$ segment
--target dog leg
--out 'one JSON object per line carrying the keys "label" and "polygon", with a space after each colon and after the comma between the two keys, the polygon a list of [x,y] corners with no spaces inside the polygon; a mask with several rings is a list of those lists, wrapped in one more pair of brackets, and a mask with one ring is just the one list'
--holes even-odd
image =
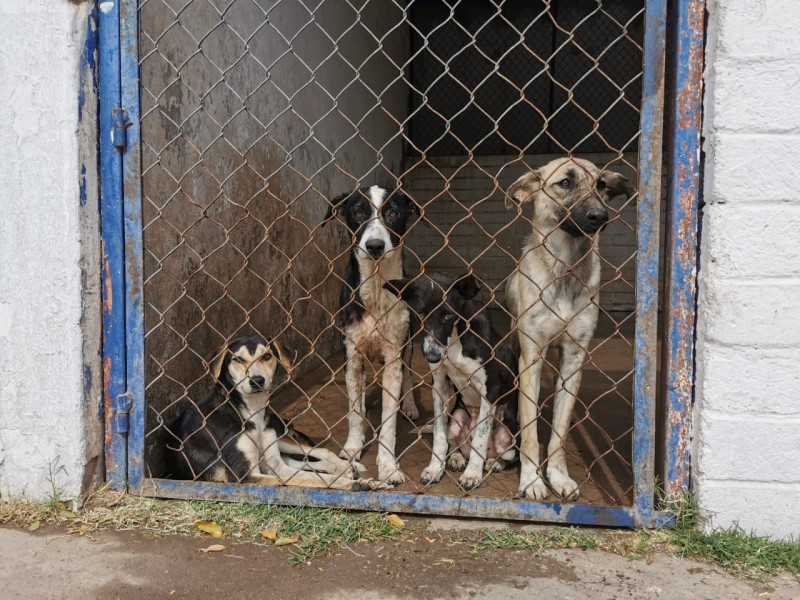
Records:
{"label": "dog leg", "polygon": [[317,473],[310,476],[297,475],[291,474],[285,477],[254,472],[246,478],[247,482],[261,485],[276,486],[284,486],[323,489],[332,489],[348,491],[374,491],[380,489],[385,489],[389,487],[372,479],[353,479],[343,476],[334,476]]}
{"label": "dog leg", "polygon": [[[349,461],[338,457],[328,449],[322,448],[316,448],[299,443],[289,438],[282,438],[278,443],[281,455],[303,456],[305,460],[299,462],[305,470],[309,470],[337,474],[352,472],[355,475],[366,472],[365,466],[356,461]],[[283,458],[289,464],[289,458]]]}
{"label": "dog leg", "polygon": [[401,412],[412,421],[416,421],[419,417],[419,411],[414,398],[412,373],[411,366],[413,348],[410,341],[406,343],[403,354],[403,379]]}
{"label": "dog leg", "polygon": [[395,455],[397,418],[400,406],[400,396],[402,389],[403,364],[402,357],[398,355],[388,359],[385,363],[382,384],[382,420],[378,440],[377,466],[379,480],[390,485],[397,485],[405,481],[405,476],[401,471]]}
{"label": "dog leg", "polygon": [[521,468],[519,492],[520,497],[538,500],[546,498],[549,493],[545,482],[540,473],[537,423],[538,415],[538,401],[544,350],[520,329],[519,392],[520,458]]}
{"label": "dog leg", "polygon": [[582,369],[586,353],[581,346],[570,339],[562,344],[558,376],[554,402],[554,412],[551,436],[548,445],[547,470],[547,477],[550,485],[556,494],[565,499],[577,499],[579,492],[577,483],[569,477],[566,461],[566,454],[564,449],[567,434],[570,424],[570,419],[580,386],[582,377]]}
{"label": "dog leg", "polygon": [[448,453],[447,422],[449,411],[449,396],[453,395],[448,393],[449,386],[447,375],[435,364],[432,368],[433,383],[432,388],[432,400],[434,416],[433,427],[433,442],[431,459],[429,464],[421,473],[420,480],[423,485],[428,485],[440,481],[445,471],[445,463]]}
{"label": "dog leg", "polygon": [[345,378],[349,401],[348,426],[348,436],[340,455],[344,459],[351,459],[356,460],[360,459],[365,440],[364,427],[366,418],[364,358],[350,342],[346,342],[347,361],[345,368]]}
{"label": "dog leg", "polygon": [[481,396],[478,420],[471,443],[471,450],[469,460],[466,469],[459,479],[459,484],[461,488],[468,491],[477,488],[482,481],[484,464],[487,456],[489,440],[491,436],[495,407],[489,403],[485,396]]}
{"label": "dog leg", "polygon": [[471,448],[470,444],[471,418],[468,412],[464,408],[448,409],[449,415],[447,430],[448,454],[447,465],[447,469],[451,471],[462,472],[466,468],[467,460],[470,454]]}

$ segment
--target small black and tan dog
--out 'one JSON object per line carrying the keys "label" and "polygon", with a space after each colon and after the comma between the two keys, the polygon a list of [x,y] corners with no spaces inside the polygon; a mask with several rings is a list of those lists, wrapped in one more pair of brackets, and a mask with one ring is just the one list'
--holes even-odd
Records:
{"label": "small black and tan dog", "polygon": [[269,341],[259,336],[242,336],[221,347],[212,363],[213,389],[199,402],[185,409],[169,428],[171,436],[167,443],[167,466],[173,478],[220,482],[240,482],[347,490],[369,490],[383,488],[378,482],[356,478],[356,471],[363,470],[363,466],[343,460],[327,449],[315,448],[311,440],[285,423],[268,405],[273,379],[279,363],[288,371],[293,367],[294,355],[277,341]]}
{"label": "small black and tan dog", "polygon": [[455,281],[447,275],[435,273],[428,276],[390,281],[384,286],[403,300],[422,320],[424,331],[422,349],[432,371],[434,419],[432,459],[421,475],[421,482],[426,485],[437,482],[443,477],[446,463],[450,470],[463,471],[458,484],[465,490],[475,489],[483,481],[483,470],[500,471],[517,458],[515,445],[517,397],[515,386],[518,359],[511,348],[493,328],[489,316],[471,301],[481,288],[472,274]]}

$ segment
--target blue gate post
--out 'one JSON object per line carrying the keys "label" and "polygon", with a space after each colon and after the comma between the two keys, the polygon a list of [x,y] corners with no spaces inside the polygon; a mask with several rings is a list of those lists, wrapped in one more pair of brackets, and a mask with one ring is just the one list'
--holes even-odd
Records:
{"label": "blue gate post", "polygon": [[678,501],[689,488],[691,425],[691,413],[693,397],[696,290],[696,270],[700,189],[700,130],[702,115],[703,36],[704,30],[704,0],[679,0],[676,7],[676,35],[675,46],[676,62],[674,72],[672,109],[673,127],[670,151],[669,196],[665,245],[666,261],[664,307],[666,322],[663,344],[663,370],[665,409],[663,416],[664,430],[662,445],[665,499],[669,502]]}
{"label": "blue gate post", "polygon": [[120,112],[119,2],[105,3],[99,14],[99,112],[98,121],[100,145],[100,175],[102,260],[103,340],[103,398],[105,429],[106,480],[113,489],[122,489],[126,486],[127,439],[127,387],[124,252],[124,236],[121,169],[125,138],[124,113]]}

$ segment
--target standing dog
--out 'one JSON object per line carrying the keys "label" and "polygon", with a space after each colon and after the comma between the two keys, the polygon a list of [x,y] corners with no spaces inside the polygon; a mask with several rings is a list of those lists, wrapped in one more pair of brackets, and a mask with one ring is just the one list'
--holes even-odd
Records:
{"label": "standing dog", "polygon": [[533,202],[533,229],[524,246],[518,268],[510,277],[506,291],[507,302],[516,320],[521,351],[519,363],[520,384],[519,407],[521,477],[519,491],[521,496],[536,499],[547,498],[548,490],[540,472],[537,426],[538,402],[542,365],[548,346],[555,344],[561,348],[556,386],[552,429],[547,452],[547,478],[554,493],[565,498],[577,498],[579,492],[577,483],[568,476],[564,447],[571,414],[580,385],[584,361],[597,324],[601,265],[598,250],[598,234],[610,217],[605,205],[614,197],[623,194],[630,198],[636,191],[628,179],[617,173],[600,170],[588,160],[562,157],[520,177],[508,190],[508,196],[520,203]]}
{"label": "standing dog", "polygon": [[356,190],[333,199],[323,224],[336,214],[352,234],[352,247],[344,276],[339,323],[343,331],[346,356],[345,378],[349,400],[348,427],[349,433],[341,454],[343,458],[359,459],[365,443],[365,361],[379,359],[383,362],[381,425],[378,440],[377,466],[379,480],[392,485],[401,484],[405,479],[395,457],[397,414],[403,397],[403,412],[413,420],[419,416],[413,399],[410,369],[411,347],[409,340],[410,310],[391,293],[382,287],[388,280],[405,277],[402,240],[413,214],[420,215],[417,205],[399,189],[390,190],[377,186]]}
{"label": "standing dog", "polygon": [[[399,296],[422,320],[424,331],[422,349],[432,371],[434,416],[433,451],[430,463],[421,473],[421,482],[426,485],[440,481],[444,473],[446,456],[448,469],[463,471],[458,484],[465,490],[475,489],[481,482],[485,465],[489,471],[499,471],[515,459],[514,433],[516,429],[516,405],[515,382],[517,367],[517,357],[494,329],[486,312],[477,311],[470,301],[481,288],[472,274],[455,281],[444,274],[433,274],[429,277],[420,276],[412,280],[407,279],[393,280],[384,286]],[[453,411],[453,386],[459,394],[459,403]],[[448,413],[450,417],[445,437],[445,427]]]}
{"label": "standing dog", "polygon": [[214,387],[200,402],[184,410],[169,428],[174,439],[167,443],[167,466],[174,478],[224,482],[250,482],[271,485],[286,485],[304,487],[326,487],[345,490],[377,489],[381,485],[368,480],[355,479],[353,469],[364,469],[357,463],[353,466],[327,449],[314,448],[308,438],[285,424],[283,420],[269,408],[269,395],[278,362],[288,371],[292,365],[289,353],[276,341],[269,342],[258,336],[243,336],[221,348],[212,366]]}

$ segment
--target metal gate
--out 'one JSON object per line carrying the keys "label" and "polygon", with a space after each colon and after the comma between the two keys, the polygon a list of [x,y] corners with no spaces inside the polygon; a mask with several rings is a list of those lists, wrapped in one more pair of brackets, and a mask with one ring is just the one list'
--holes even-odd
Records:
{"label": "metal gate", "polygon": [[[695,232],[698,191],[700,73],[702,58],[702,1],[681,0],[668,10],[666,0],[497,1],[171,0],[122,1],[100,5],[102,215],[104,250],[104,360],[108,479],[138,494],[180,498],[207,498],[621,526],[669,525],[669,515],[657,506],[657,478],[668,501],[687,489],[693,341]],[[483,287],[478,297],[506,344],[515,346],[515,320],[506,307],[505,284],[516,269],[532,220],[521,211],[504,211],[508,187],[521,175],[560,155],[593,160],[599,167],[627,174],[637,185],[636,195],[609,203],[610,221],[602,234],[599,321],[582,367],[583,378],[564,445],[568,470],[580,487],[578,501],[518,499],[519,468],[484,474],[479,487],[466,492],[451,471],[438,483],[422,485],[419,474],[432,453],[430,373],[417,345],[410,367],[419,416],[415,423],[400,414],[396,450],[406,481],[394,489],[354,491],[174,479],[163,461],[177,415],[195,407],[211,386],[215,360],[236,335],[256,333],[296,351],[290,377],[278,375],[269,405],[319,446],[339,453],[346,437],[348,407],[339,305],[344,269],[354,238],[337,222],[321,227],[334,197],[365,185],[399,186],[424,214],[402,238],[409,275],[472,273]],[[361,460],[373,478],[381,419],[379,363],[367,376],[367,445]],[[538,422],[551,425],[557,359],[545,354]]]}

